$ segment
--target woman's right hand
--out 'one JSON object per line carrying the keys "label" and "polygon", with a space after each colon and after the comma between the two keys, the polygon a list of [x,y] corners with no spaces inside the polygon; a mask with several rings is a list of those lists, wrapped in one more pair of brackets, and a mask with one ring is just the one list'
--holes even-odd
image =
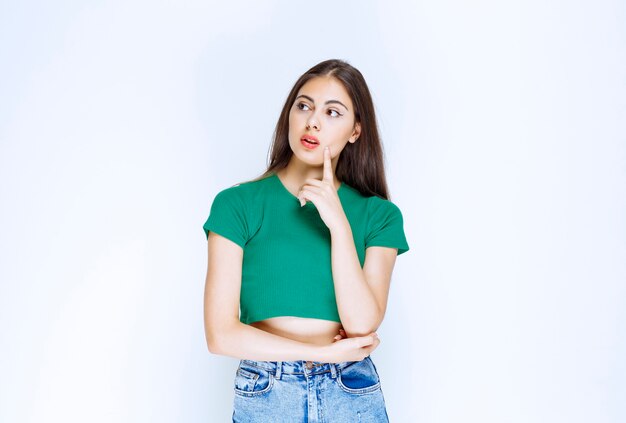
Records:
{"label": "woman's right hand", "polygon": [[324,362],[333,363],[338,363],[346,361],[360,361],[371,354],[380,343],[379,339],[376,332],[372,332],[371,334],[367,335],[336,340],[337,336],[332,344],[326,345],[324,347]]}
{"label": "woman's right hand", "polygon": [[342,328],[339,329],[339,334],[335,336],[333,342],[340,340],[343,338],[347,338],[347,334],[346,334],[344,329]]}

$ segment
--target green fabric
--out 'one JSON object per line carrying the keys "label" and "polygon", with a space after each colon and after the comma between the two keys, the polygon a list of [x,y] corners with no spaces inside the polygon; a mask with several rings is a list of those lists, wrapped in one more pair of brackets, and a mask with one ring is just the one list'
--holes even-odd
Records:
{"label": "green fabric", "polygon": [[[293,316],[323,319],[340,322],[337,308],[331,269],[330,233],[312,201],[301,207],[297,197],[287,190],[275,173],[259,181],[246,182],[220,191],[214,198],[208,218],[203,226],[206,236],[211,231],[230,239],[244,250],[240,299],[240,321],[247,324],[277,316]],[[403,227],[403,217],[398,207],[391,202],[376,196],[366,197],[343,182],[337,192],[351,227],[357,253],[362,267],[364,263],[366,247],[377,246],[398,248],[398,256],[409,250]]]}

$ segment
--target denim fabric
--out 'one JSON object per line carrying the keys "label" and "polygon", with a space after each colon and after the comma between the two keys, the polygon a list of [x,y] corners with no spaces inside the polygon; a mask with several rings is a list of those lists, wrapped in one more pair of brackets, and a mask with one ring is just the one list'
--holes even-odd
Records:
{"label": "denim fabric", "polygon": [[282,362],[268,361],[240,360],[234,382],[234,408],[232,417],[234,423],[345,423],[382,423],[389,422],[379,376],[372,359],[368,356],[364,360],[338,363],[324,363],[299,360]]}

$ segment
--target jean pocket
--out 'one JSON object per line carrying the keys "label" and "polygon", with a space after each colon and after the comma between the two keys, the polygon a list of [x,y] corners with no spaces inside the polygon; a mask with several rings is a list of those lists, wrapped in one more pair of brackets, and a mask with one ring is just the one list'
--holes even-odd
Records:
{"label": "jean pocket", "polygon": [[351,394],[365,394],[380,390],[380,378],[369,356],[363,360],[354,362],[351,364],[339,370],[337,380],[339,387],[344,391]]}
{"label": "jean pocket", "polygon": [[274,376],[269,372],[263,369],[247,365],[240,364],[237,370],[234,382],[234,392],[238,395],[247,397],[251,397],[265,394],[271,390],[274,382]]}

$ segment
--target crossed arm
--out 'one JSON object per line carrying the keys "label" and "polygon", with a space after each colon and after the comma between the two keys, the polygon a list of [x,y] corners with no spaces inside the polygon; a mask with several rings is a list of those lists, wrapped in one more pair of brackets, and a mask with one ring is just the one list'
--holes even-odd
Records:
{"label": "crossed arm", "polygon": [[[335,360],[337,351],[327,347],[296,341],[263,331],[239,321],[239,305],[243,251],[240,246],[226,238],[211,232],[208,238],[208,265],[204,298],[204,316],[206,341],[210,352],[218,354],[260,360],[306,360],[328,362]],[[351,232],[333,235],[332,244],[332,267],[337,303],[341,320],[348,338],[363,337],[349,348],[361,349],[361,359],[377,346],[379,341],[372,342],[371,337],[366,336],[375,331],[382,321],[385,311],[391,274],[397,253],[396,249],[381,247],[367,248],[364,269],[360,267]]]}

